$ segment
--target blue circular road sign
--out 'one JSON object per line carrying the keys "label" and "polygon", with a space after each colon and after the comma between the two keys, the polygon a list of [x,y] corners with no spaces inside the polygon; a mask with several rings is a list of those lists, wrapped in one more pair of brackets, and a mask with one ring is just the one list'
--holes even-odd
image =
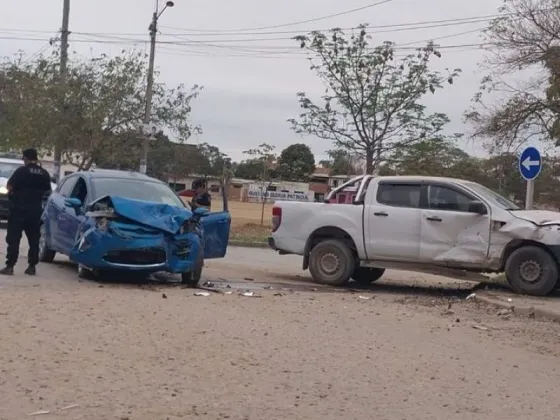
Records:
{"label": "blue circular road sign", "polygon": [[520,173],[523,178],[528,181],[536,178],[540,174],[542,167],[542,162],[540,152],[536,148],[532,147],[528,147],[521,153],[518,164]]}

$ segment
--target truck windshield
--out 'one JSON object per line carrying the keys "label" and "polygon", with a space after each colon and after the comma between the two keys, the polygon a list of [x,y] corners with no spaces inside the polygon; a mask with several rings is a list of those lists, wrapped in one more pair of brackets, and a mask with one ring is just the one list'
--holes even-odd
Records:
{"label": "truck windshield", "polygon": [[521,208],[511,201],[505,198],[491,190],[479,184],[471,182],[464,183],[464,185],[471,189],[483,198],[488,201],[500,208],[504,210],[520,210]]}

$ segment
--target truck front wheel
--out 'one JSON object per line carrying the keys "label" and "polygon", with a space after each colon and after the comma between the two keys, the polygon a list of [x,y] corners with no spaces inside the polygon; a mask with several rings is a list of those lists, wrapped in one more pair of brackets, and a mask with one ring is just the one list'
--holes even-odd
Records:
{"label": "truck front wheel", "polygon": [[312,250],[309,257],[309,270],[314,280],[318,283],[333,286],[340,286],[348,282],[355,270],[356,266],[356,260],[350,248],[343,242],[339,240],[325,240],[316,245]]}
{"label": "truck front wheel", "polygon": [[508,283],[515,292],[523,294],[538,296],[543,296],[549,294],[555,287],[558,281],[558,265],[552,256],[544,250],[538,247],[532,246],[525,246],[514,251],[508,258],[505,265],[505,272]]}
{"label": "truck front wheel", "polygon": [[368,267],[356,267],[356,268],[351,278],[357,283],[361,285],[367,285],[372,283],[378,280],[384,275],[385,269],[380,268]]}

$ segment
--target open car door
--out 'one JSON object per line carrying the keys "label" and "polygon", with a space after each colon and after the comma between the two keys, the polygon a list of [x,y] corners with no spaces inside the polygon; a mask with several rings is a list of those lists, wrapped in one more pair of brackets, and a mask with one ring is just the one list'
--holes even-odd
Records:
{"label": "open car door", "polygon": [[223,258],[226,254],[230,231],[231,221],[231,215],[227,210],[214,213],[208,213],[202,217],[204,252],[204,259]]}

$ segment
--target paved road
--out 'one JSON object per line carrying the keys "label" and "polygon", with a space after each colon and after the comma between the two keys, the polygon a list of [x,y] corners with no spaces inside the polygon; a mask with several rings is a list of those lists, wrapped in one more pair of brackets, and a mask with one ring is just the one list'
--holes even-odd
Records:
{"label": "paved road", "polygon": [[459,298],[458,283],[435,280],[436,289],[423,288],[421,295],[390,285],[396,281],[425,282],[409,273],[389,273],[386,288],[400,293],[322,293],[330,289],[317,287],[315,291],[302,291],[294,285],[305,284],[305,274],[299,271],[299,259],[261,250],[232,248],[227,259],[211,262],[206,271],[207,279],[254,282],[282,282],[293,286],[294,291],[258,290],[259,298],[240,296],[233,287],[231,295],[194,296],[194,290],[160,285],[78,282],[74,268],[66,263],[40,267],[38,278],[18,276],[0,280],[0,420],[19,420],[41,409],[51,412],[39,418],[144,420],[185,418],[250,420],[321,419],[474,419],[557,419],[560,405],[557,395],[560,384],[560,325],[506,315],[498,316],[495,310]]}

